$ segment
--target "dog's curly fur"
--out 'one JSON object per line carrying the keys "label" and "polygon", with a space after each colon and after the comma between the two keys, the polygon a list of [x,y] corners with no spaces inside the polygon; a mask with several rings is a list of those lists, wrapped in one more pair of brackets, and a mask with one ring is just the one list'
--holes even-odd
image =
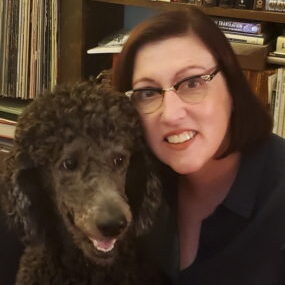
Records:
{"label": "dog's curly fur", "polygon": [[51,285],[82,284],[146,284],[147,274],[136,260],[135,238],[148,230],[153,223],[160,200],[160,184],[156,174],[152,156],[145,146],[142,129],[136,112],[126,97],[106,86],[89,81],[79,83],[71,87],[58,87],[55,91],[42,95],[28,106],[20,118],[17,126],[14,149],[7,161],[7,169],[2,178],[1,203],[10,223],[15,225],[27,246],[21,260],[16,285],[47,284]]}

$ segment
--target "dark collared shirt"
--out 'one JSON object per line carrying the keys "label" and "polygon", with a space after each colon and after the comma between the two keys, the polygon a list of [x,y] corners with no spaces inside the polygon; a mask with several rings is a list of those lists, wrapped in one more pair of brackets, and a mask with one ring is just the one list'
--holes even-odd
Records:
{"label": "dark collared shirt", "polygon": [[197,258],[191,266],[180,273],[179,268],[179,247],[176,228],[175,207],[175,183],[166,182],[168,201],[162,208],[159,219],[154,231],[149,237],[146,247],[151,250],[151,254],[176,284],[191,285],[285,285],[285,264],[284,255],[285,233],[285,140],[273,135],[268,141],[250,153],[242,155],[239,171],[228,195],[224,201],[202,224]]}

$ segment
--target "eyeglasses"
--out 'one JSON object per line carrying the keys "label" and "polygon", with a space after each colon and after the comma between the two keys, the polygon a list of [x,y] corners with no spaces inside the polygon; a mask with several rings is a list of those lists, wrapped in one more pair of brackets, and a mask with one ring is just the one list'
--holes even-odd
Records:
{"label": "eyeglasses", "polygon": [[150,87],[135,89],[125,92],[125,95],[131,99],[137,109],[145,114],[149,114],[154,112],[159,109],[162,104],[165,92],[170,91],[174,91],[179,96],[182,101],[186,103],[195,104],[199,103],[203,100],[207,93],[207,87],[206,82],[211,81],[220,70],[217,66],[211,74],[205,74],[187,77],[179,81],[171,87],[165,89],[161,88]]}

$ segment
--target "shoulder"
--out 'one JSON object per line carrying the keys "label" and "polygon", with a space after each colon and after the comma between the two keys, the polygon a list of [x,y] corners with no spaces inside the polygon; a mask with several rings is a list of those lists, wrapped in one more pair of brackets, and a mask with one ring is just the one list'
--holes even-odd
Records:
{"label": "shoulder", "polygon": [[276,135],[272,134],[267,140],[260,144],[255,147],[250,153],[244,154],[243,158],[247,162],[258,168],[262,167],[268,171],[273,173],[278,169],[284,173],[285,173],[285,168],[281,169],[282,166],[285,166],[285,139]]}
{"label": "shoulder", "polygon": [[262,148],[262,152],[263,151],[265,156],[264,163],[264,168],[266,169],[267,173],[272,175],[275,176],[279,174],[280,175],[285,178],[285,139],[280,137],[276,135],[272,135],[268,141],[266,142]]}

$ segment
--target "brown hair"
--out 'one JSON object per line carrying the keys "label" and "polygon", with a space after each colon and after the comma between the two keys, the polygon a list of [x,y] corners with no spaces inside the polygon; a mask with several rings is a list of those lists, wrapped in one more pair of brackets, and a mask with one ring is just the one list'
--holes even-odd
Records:
{"label": "brown hair", "polygon": [[131,33],[128,40],[125,45],[114,69],[113,79],[115,87],[120,91],[126,91],[132,89],[132,80],[134,64],[136,55],[140,48],[145,44],[177,36],[181,36],[193,33],[199,37],[214,57],[225,79],[233,101],[233,110],[229,128],[230,138],[228,147],[220,157],[223,157],[235,151],[246,151],[253,147],[258,143],[268,138],[272,130],[272,119],[266,109],[252,92],[229,43],[221,31],[212,20],[200,10],[194,7],[190,7],[187,9],[163,12],[148,19],[137,26]]}

